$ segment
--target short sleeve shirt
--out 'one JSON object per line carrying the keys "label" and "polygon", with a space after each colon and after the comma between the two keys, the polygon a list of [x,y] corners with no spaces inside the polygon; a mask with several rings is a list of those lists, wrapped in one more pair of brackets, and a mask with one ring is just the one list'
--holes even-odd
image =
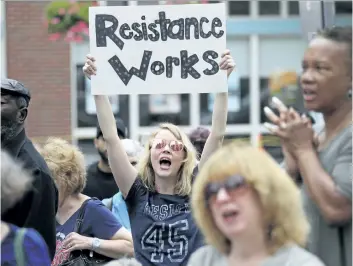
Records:
{"label": "short sleeve shirt", "polygon": [[138,176],[133,184],[126,198],[126,202],[128,209],[132,231],[136,259],[144,266],[151,265],[163,265],[167,266],[178,265],[186,265],[191,254],[200,247],[204,245],[204,240],[192,217],[190,205],[188,196],[168,195],[151,192],[146,188]]}
{"label": "short sleeve shirt", "polygon": [[[49,255],[48,248],[42,237],[40,236],[38,232],[31,228],[27,228],[23,240],[23,249],[26,260],[26,265],[46,266],[50,265],[50,259]],[[15,254],[15,238],[17,233],[20,228],[14,225],[9,224],[10,233],[6,236],[1,244],[1,266],[16,266],[17,264]]]}
{"label": "short sleeve shirt", "polygon": [[[325,220],[316,204],[311,198],[305,183],[302,188],[302,193],[304,206],[311,228],[308,245],[308,250],[319,257],[327,266],[352,266],[352,220],[340,225],[334,225],[330,224]],[[349,126],[339,133],[331,143],[318,153],[321,164],[324,169],[332,178],[341,194],[352,202],[352,126]]]}
{"label": "short sleeve shirt", "polygon": [[[277,250],[274,254],[263,261],[259,266],[325,266],[317,257],[305,250],[295,245],[289,245],[281,248]],[[189,261],[188,266],[226,266],[230,265],[228,262],[227,257],[212,246],[204,246],[195,252],[192,256]],[[234,266],[239,266],[237,265],[231,265]]]}
{"label": "short sleeve shirt", "polygon": [[[114,236],[116,232],[120,230],[122,226],[121,225],[114,216],[104,204],[100,201],[95,199],[91,199],[87,204],[81,227],[80,234],[85,236],[92,237],[96,237],[102,239],[109,240]],[[64,252],[62,249],[62,243],[67,235],[74,231],[75,224],[80,210],[79,208],[67,221],[63,224],[56,223],[56,251],[54,259],[52,262],[52,266],[56,266],[61,264],[65,260],[68,258],[69,254]]]}

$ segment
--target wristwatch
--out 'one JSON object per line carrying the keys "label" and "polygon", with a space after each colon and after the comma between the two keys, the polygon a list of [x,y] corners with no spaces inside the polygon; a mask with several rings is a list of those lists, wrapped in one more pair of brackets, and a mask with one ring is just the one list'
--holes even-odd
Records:
{"label": "wristwatch", "polygon": [[92,251],[93,251],[97,250],[100,246],[101,244],[101,240],[95,237],[93,240],[92,245]]}
{"label": "wristwatch", "polygon": [[101,243],[100,239],[96,238],[93,238],[91,251],[90,251],[89,255],[92,259],[93,255],[93,251],[97,250],[100,246],[101,244]]}

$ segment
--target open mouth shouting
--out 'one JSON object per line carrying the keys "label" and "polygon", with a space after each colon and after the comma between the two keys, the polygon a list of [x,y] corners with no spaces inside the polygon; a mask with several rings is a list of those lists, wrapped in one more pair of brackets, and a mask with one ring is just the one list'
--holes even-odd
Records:
{"label": "open mouth shouting", "polygon": [[159,161],[160,164],[160,168],[163,170],[169,170],[171,166],[171,159],[167,157],[161,157]]}
{"label": "open mouth shouting", "polygon": [[222,216],[225,223],[232,223],[237,219],[239,212],[240,211],[233,209],[235,210],[227,210],[222,213]]}

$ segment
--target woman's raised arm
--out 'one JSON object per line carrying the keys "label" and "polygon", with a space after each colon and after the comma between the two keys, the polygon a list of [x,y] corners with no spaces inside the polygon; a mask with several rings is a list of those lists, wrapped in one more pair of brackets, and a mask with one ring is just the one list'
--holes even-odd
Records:
{"label": "woman's raised arm", "polygon": [[[98,120],[107,148],[109,163],[116,182],[122,194],[126,197],[138,174],[136,169],[130,164],[129,160],[121,141],[118,136],[115,119],[113,113],[108,97],[104,95],[96,95],[94,96],[96,107]],[[96,74],[95,59],[91,55],[87,55],[87,59],[83,69],[86,76],[90,79],[91,76]]]}
{"label": "woman's raised arm", "polygon": [[[203,165],[207,160],[217,149],[221,147],[223,140],[226,128],[227,123],[228,105],[228,92],[222,92],[216,94],[212,116],[212,121],[211,132],[205,144],[201,157],[199,164],[199,169],[201,169]],[[230,74],[231,74],[235,67],[235,63],[233,59],[230,54],[230,50],[226,50],[222,55],[222,59],[220,63],[220,68],[227,71],[228,78]]]}

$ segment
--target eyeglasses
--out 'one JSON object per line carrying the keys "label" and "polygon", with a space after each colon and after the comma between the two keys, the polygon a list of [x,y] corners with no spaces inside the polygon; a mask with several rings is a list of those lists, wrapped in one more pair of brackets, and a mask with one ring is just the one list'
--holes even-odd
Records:
{"label": "eyeglasses", "polygon": [[170,140],[172,141],[161,139],[155,139],[152,141],[151,148],[159,150],[162,149],[168,145],[171,150],[175,152],[179,152],[179,151],[183,150],[184,146],[182,142],[175,140]]}
{"label": "eyeglasses", "polygon": [[239,175],[234,175],[229,177],[223,182],[211,182],[206,186],[205,193],[205,198],[207,202],[208,203],[210,199],[214,196],[218,194],[218,193],[223,187],[228,193],[232,190],[236,190],[240,191],[239,189],[247,187],[247,184],[245,178]]}

